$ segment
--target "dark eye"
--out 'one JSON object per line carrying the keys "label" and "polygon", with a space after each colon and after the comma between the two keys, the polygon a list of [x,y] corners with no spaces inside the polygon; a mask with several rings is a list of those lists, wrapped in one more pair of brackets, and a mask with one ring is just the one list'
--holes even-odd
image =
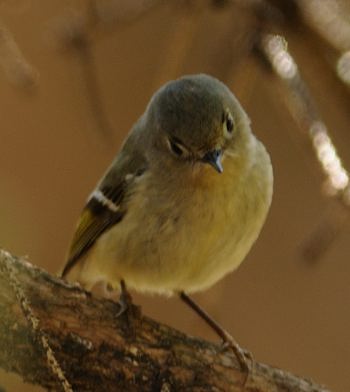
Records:
{"label": "dark eye", "polygon": [[183,150],[179,145],[179,144],[173,141],[169,141],[170,146],[173,153],[174,153],[178,156],[182,156],[183,154]]}
{"label": "dark eye", "polygon": [[234,121],[232,116],[230,112],[228,110],[224,112],[222,116],[223,128],[223,132],[226,138],[231,139],[234,128]]}
{"label": "dark eye", "polygon": [[228,114],[226,121],[226,128],[229,133],[232,133],[234,125],[232,117],[229,115]]}
{"label": "dark eye", "polygon": [[180,141],[175,138],[169,138],[168,140],[168,144],[169,148],[173,154],[179,157],[184,157],[182,156],[188,155],[188,150],[184,147]]}

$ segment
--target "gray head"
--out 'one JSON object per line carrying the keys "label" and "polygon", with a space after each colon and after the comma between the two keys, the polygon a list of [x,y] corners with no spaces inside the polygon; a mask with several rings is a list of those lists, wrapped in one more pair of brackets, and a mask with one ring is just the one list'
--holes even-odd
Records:
{"label": "gray head", "polygon": [[151,150],[158,153],[158,160],[164,158],[169,160],[168,156],[179,162],[182,166],[197,162],[208,163],[214,167],[218,172],[222,172],[221,158],[227,149],[232,149],[238,141],[243,129],[248,128],[249,120],[237,100],[231,92],[222,82],[208,75],[201,74],[186,76],[166,84],[154,95],[147,109],[146,124],[146,129],[153,130],[150,134]]}

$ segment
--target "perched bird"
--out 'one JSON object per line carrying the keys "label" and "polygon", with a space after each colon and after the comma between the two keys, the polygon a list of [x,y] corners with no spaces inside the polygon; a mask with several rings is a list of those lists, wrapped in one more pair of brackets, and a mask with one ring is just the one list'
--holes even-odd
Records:
{"label": "perched bird", "polygon": [[257,238],[267,215],[272,195],[273,174],[269,156],[261,142],[257,140],[251,131],[249,119],[234,95],[221,81],[204,74],[186,76],[166,84],[157,91],[151,99],[145,112],[134,125],[113,162],[89,198],[78,223],[62,276],[78,281],[88,289],[99,281],[106,281],[115,288],[131,288],[137,291],[169,295],[178,294],[208,322],[226,340],[230,340],[226,331],[220,332],[220,327],[193,302],[187,294],[207,289],[228,273],[238,267]]}

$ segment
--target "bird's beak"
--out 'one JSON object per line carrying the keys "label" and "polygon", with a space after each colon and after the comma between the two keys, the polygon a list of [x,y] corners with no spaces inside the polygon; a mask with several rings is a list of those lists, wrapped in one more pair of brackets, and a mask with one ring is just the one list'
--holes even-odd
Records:
{"label": "bird's beak", "polygon": [[222,156],[222,151],[217,149],[207,152],[201,160],[202,162],[210,164],[218,173],[222,173],[223,171],[223,167],[221,162]]}

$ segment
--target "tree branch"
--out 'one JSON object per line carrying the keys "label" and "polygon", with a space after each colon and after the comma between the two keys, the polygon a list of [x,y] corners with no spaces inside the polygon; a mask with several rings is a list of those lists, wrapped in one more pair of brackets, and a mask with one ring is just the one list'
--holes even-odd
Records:
{"label": "tree branch", "polygon": [[218,345],[188,336],[173,329],[141,315],[136,306],[132,311],[117,318],[119,305],[109,300],[96,298],[76,285],[68,284],[25,261],[0,250],[0,348],[0,366],[6,370],[20,374],[24,380],[56,391],[186,391],[309,392],[329,392],[326,388],[316,385],[311,381],[297,377],[287,372],[256,362],[245,384],[246,375],[241,371],[233,354],[224,350]]}

